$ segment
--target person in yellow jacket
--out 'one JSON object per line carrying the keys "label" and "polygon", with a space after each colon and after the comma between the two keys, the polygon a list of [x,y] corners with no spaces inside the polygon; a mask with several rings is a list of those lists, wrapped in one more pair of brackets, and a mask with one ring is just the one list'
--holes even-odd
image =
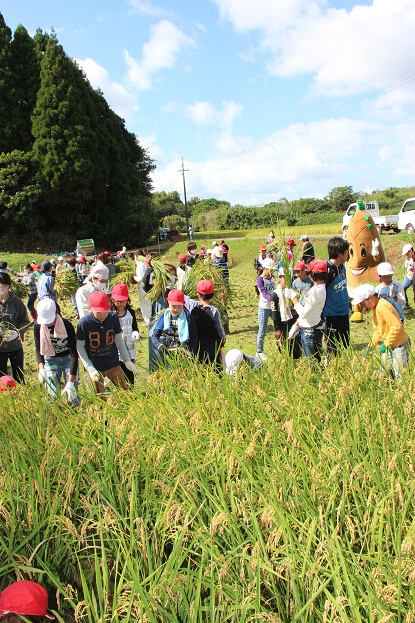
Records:
{"label": "person in yellow jacket", "polygon": [[381,350],[391,367],[391,372],[395,378],[399,378],[401,368],[407,366],[409,359],[410,339],[397,312],[391,303],[383,298],[379,298],[373,286],[369,284],[361,284],[355,288],[354,295],[351,305],[360,305],[367,310],[372,310],[372,320],[374,330],[371,341],[372,346],[376,346],[383,338],[383,343]]}

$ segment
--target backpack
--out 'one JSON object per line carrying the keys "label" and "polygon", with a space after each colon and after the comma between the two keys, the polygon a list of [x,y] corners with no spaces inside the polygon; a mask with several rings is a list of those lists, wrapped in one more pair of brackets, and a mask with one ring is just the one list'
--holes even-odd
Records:
{"label": "backpack", "polygon": [[151,283],[151,277],[153,272],[153,268],[149,267],[150,268],[147,268],[142,281],[142,285],[143,289],[146,293],[150,291],[153,287],[153,283]]}

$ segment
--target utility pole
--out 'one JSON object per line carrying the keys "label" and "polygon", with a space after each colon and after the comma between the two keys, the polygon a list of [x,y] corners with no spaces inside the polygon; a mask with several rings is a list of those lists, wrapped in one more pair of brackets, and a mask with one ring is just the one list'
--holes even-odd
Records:
{"label": "utility pole", "polygon": [[185,175],[185,171],[189,171],[186,169],[184,169],[184,165],[183,158],[182,159],[182,165],[181,169],[177,170],[182,174],[183,180],[184,198],[185,208],[186,226],[187,238],[189,235],[189,223],[188,212],[187,199],[186,192]]}

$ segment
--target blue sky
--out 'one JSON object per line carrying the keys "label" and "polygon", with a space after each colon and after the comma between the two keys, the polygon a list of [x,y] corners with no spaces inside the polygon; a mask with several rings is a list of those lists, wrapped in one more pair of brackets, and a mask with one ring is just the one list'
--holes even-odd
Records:
{"label": "blue sky", "polygon": [[246,205],[260,205],[280,198],[323,197],[335,186],[351,185],[362,191],[415,184],[415,57],[412,44],[415,30],[415,6],[412,0],[377,0],[357,4],[347,0],[83,0],[3,0],[0,10],[12,31],[21,22],[32,35],[38,27],[47,32],[53,27],[64,50],[82,66],[92,85],[102,90],[110,106],[125,119],[127,128],[136,134],[158,166],[153,176],[154,190],[182,191],[181,161],[185,160],[187,196],[212,197]]}

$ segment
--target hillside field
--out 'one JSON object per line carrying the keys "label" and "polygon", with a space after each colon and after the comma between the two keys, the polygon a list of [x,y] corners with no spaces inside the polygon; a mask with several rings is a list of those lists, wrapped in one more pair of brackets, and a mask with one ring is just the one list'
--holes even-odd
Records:
{"label": "hillside field", "polygon": [[[257,374],[247,369],[235,380],[189,364],[148,374],[146,329],[141,321],[137,363],[141,371],[132,392],[115,391],[106,403],[82,389],[82,406],[73,409],[60,400],[52,404],[38,387],[32,335],[25,340],[27,385],[11,396],[0,395],[0,432],[3,442],[0,458],[0,566],[3,586],[17,578],[35,579],[47,586],[58,621],[78,622],[203,623],[381,622],[412,623],[415,619],[415,496],[414,360],[399,381],[392,381],[381,367],[379,351],[367,356],[365,349],[371,334],[370,317],[351,327],[352,347],[327,366],[314,371],[305,359],[295,363],[276,347],[271,324],[264,344],[269,361]],[[251,355],[256,351],[257,305],[253,264],[263,232],[226,236],[230,247],[230,277],[233,293],[227,349],[236,347]],[[381,236],[382,243],[399,279],[403,278],[402,244],[411,240],[406,234]],[[17,270],[25,261],[44,257],[1,253],[0,257]],[[317,256],[326,259],[328,235],[312,236]],[[415,342],[415,323],[412,295],[404,326]],[[166,259],[175,262],[187,244],[180,242],[166,250]],[[199,237],[197,243],[222,235],[216,233]],[[64,303],[64,316],[72,316],[71,305]],[[132,304],[137,309],[136,292]]]}

